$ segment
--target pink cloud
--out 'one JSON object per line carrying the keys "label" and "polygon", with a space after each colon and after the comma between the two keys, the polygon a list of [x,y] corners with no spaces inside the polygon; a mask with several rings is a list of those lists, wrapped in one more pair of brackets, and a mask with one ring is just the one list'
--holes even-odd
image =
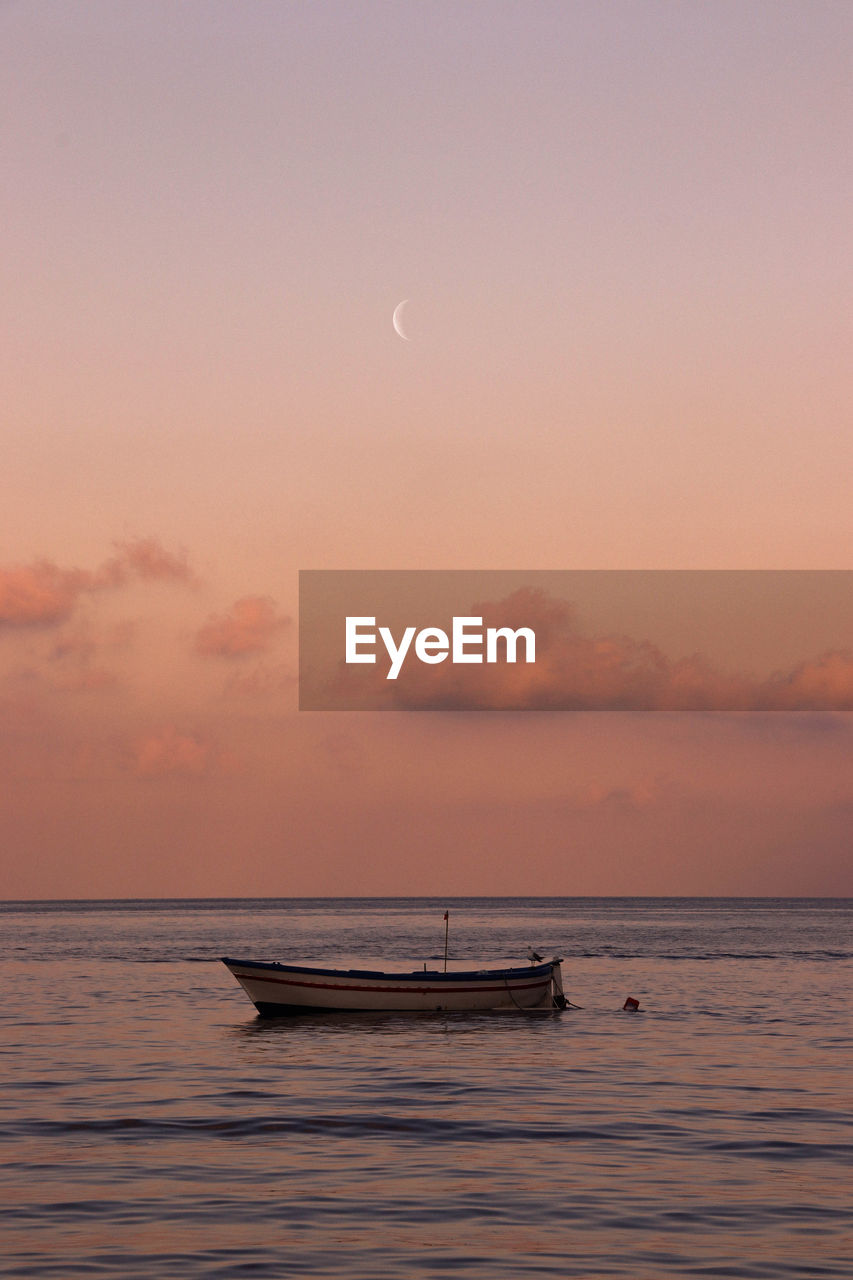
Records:
{"label": "pink cloud", "polygon": [[92,590],[94,585],[93,575],[87,571],[75,569],[62,569],[51,562],[43,560],[30,565],[0,570],[0,624],[20,627],[54,625],[62,622],[70,616],[81,592]]}
{"label": "pink cloud", "polygon": [[121,682],[120,674],[110,666],[128,649],[135,630],[135,623],[121,622],[104,627],[88,618],[82,618],[54,628],[43,628],[37,639],[27,638],[24,659],[19,653],[17,663],[13,661],[0,677],[8,684],[27,678],[43,690],[58,692],[98,692],[117,687]]}
{"label": "pink cloud", "polygon": [[274,602],[269,597],[249,596],[236,601],[225,615],[211,617],[197,633],[194,648],[197,653],[207,656],[220,656],[230,658],[263,652],[269,648],[276,635],[290,620],[277,614]]}
{"label": "pink cloud", "polygon": [[138,776],[145,778],[155,778],[173,775],[199,777],[208,772],[213,762],[212,746],[209,742],[193,734],[180,732],[173,725],[167,725],[158,731],[142,737],[134,744],[134,768]]}
{"label": "pink cloud", "polygon": [[853,710],[853,652],[835,650],[826,652],[814,660],[802,663],[787,673],[777,673],[764,685],[764,693],[771,709],[802,710]]}
{"label": "pink cloud", "polygon": [[622,634],[586,635],[579,629],[572,605],[526,587],[499,601],[472,605],[471,615],[483,618],[483,627],[533,628],[536,635],[536,661],[457,666],[448,662],[431,666],[409,661],[396,681],[388,681],[383,663],[359,668],[356,675],[341,671],[332,687],[337,695],[354,691],[363,705],[429,710],[479,709],[483,710],[752,711],[790,710],[853,711],[853,653],[837,650],[762,679],[719,669],[702,653],[671,659],[654,643]]}
{"label": "pink cloud", "polygon": [[154,538],[132,540],[116,544],[119,554],[111,563],[117,565],[127,575],[134,575],[144,580],[170,580],[184,582],[193,582],[194,576],[188,564],[185,551],[177,554],[168,551]]}
{"label": "pink cloud", "polygon": [[185,582],[193,581],[185,556],[169,553],[153,538],[137,540],[118,545],[119,554],[92,571],[78,568],[62,568],[49,560],[39,560],[29,565],[0,569],[0,626],[23,627],[50,627],[63,623],[72,615],[81,596],[123,586],[133,578],[144,580],[163,579]]}
{"label": "pink cloud", "polygon": [[606,787],[599,784],[590,784],[580,790],[578,808],[598,808],[617,809],[625,812],[645,809],[659,802],[663,797],[665,789],[660,781],[643,780],[616,787]]}

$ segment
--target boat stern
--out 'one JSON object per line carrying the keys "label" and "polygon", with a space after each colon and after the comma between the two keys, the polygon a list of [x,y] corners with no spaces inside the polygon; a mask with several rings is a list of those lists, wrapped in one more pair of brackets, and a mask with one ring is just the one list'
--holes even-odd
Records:
{"label": "boat stern", "polygon": [[561,968],[562,958],[555,956],[551,963],[551,999],[553,1009],[563,1010],[569,1007],[569,1002],[564,993]]}

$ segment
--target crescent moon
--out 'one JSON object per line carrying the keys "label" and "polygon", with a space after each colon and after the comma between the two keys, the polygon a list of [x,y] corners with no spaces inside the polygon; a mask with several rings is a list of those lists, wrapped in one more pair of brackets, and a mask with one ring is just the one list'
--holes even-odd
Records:
{"label": "crescent moon", "polygon": [[392,324],[394,329],[399,336],[406,341],[410,340],[403,330],[401,318],[402,312],[409,299],[405,299],[398,304],[393,313],[392,320]]}

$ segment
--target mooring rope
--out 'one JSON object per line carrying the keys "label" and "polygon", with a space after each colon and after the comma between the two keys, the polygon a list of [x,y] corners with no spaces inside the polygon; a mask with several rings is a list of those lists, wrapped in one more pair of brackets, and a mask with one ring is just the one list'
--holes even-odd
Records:
{"label": "mooring rope", "polygon": [[510,986],[506,973],[504,973],[504,981],[507,990],[513,1003],[519,1011],[529,1014],[538,1011],[523,1006],[518,1003]]}
{"label": "mooring rope", "polygon": [[[530,1008],[520,1005],[516,999],[509,983],[506,973],[504,973],[504,981],[507,990],[513,1003],[519,1011],[529,1014],[540,1013],[542,1009]],[[584,1007],[574,1004],[561,992],[565,1001],[565,1008],[580,1010]],[[551,998],[551,1009],[561,1008],[555,1001],[553,991],[553,979],[552,977]]]}

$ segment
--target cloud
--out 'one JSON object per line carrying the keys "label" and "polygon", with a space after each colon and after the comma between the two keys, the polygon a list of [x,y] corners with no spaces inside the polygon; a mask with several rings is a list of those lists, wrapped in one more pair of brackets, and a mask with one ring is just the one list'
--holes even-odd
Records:
{"label": "cloud", "polygon": [[836,712],[853,710],[853,652],[834,650],[762,679],[719,669],[702,653],[671,659],[655,643],[623,634],[587,635],[580,629],[572,606],[539,590],[524,588],[499,601],[474,604],[470,614],[483,618],[483,627],[533,628],[536,635],[536,661],[455,666],[448,661],[430,666],[412,660],[405,664],[396,682],[387,680],[383,664],[341,670],[333,687],[336,696],[355,693],[362,706],[428,710],[453,710],[698,711],[803,711]]}
{"label": "cloud", "polygon": [[201,655],[232,658],[264,652],[270,647],[275,636],[290,620],[277,614],[274,601],[267,597],[248,596],[236,601],[225,615],[211,617],[196,634],[194,650]]}
{"label": "cloud", "polygon": [[853,710],[853,654],[849,651],[832,650],[811,661],[801,663],[788,673],[776,673],[766,682],[763,692],[771,709],[802,710]]}
{"label": "cloud", "polygon": [[29,565],[0,570],[0,624],[17,627],[54,625],[64,621],[71,615],[80,593],[94,589],[94,575],[83,570],[61,568],[49,561],[42,560]]}
{"label": "cloud", "polygon": [[112,561],[126,575],[134,575],[143,580],[170,580],[189,583],[194,581],[194,575],[189,567],[186,552],[174,553],[165,550],[155,538],[145,538],[115,544],[120,554]]}
{"label": "cloud", "polygon": [[660,780],[652,780],[648,779],[615,787],[608,787],[592,783],[581,789],[578,795],[577,809],[611,809],[623,812],[631,812],[645,809],[657,803],[668,793],[669,787]]}
{"label": "cloud", "polygon": [[0,672],[0,681],[7,688],[21,687],[27,681],[35,691],[60,693],[98,692],[118,687],[124,681],[115,664],[120,663],[129,649],[136,630],[136,623],[126,621],[105,625],[84,615],[65,624],[37,629],[34,633],[21,632],[26,637],[19,646],[9,646],[8,660]]}
{"label": "cloud", "polygon": [[123,586],[133,579],[190,582],[194,579],[185,556],[167,552],[156,539],[148,538],[117,544],[118,553],[94,570],[61,567],[52,561],[41,559],[27,565],[0,569],[0,626],[20,628],[57,626],[70,618],[81,597]]}
{"label": "cloud", "polygon": [[159,730],[137,739],[133,749],[134,769],[137,775],[144,778],[157,778],[173,775],[199,777],[207,773],[214,762],[212,746],[210,742],[194,734],[180,732],[172,725],[167,725]]}

